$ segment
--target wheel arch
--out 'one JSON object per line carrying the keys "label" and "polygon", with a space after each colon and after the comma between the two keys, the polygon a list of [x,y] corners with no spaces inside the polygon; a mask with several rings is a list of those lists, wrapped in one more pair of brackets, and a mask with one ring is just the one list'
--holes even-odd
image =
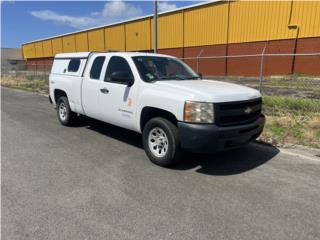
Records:
{"label": "wheel arch", "polygon": [[68,99],[68,97],[67,93],[63,90],[59,89],[55,89],[54,92],[54,98],[56,105],[58,100],[58,99],[63,96],[67,97]]}
{"label": "wheel arch", "polygon": [[157,117],[161,117],[166,119],[173,123],[176,127],[178,121],[176,116],[171,112],[164,109],[149,106],[145,106],[142,110],[141,112],[140,119],[140,128],[141,132],[148,121],[153,118]]}

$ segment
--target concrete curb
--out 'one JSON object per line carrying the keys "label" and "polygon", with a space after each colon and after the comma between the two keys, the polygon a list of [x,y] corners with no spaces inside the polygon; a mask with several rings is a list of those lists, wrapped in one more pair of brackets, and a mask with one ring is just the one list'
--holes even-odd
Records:
{"label": "concrete curb", "polygon": [[314,161],[319,161],[320,163],[320,149],[317,149],[309,147],[298,145],[294,145],[294,148],[287,148],[277,147],[265,142],[258,140],[253,143],[254,144],[256,144],[260,146],[261,147],[269,148],[270,147],[275,147],[282,153],[289,155],[298,157],[309,160]]}

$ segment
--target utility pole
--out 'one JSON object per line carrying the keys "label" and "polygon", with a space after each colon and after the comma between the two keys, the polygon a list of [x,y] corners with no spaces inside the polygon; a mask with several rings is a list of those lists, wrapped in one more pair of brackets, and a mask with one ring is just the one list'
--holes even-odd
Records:
{"label": "utility pole", "polygon": [[157,0],[154,0],[154,53],[157,53],[158,43],[158,22],[157,24],[158,18],[158,5]]}

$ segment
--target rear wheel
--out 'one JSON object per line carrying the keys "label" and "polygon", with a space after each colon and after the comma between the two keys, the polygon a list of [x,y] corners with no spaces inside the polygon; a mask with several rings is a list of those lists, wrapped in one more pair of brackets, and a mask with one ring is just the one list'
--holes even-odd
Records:
{"label": "rear wheel", "polygon": [[177,127],[169,121],[163,118],[158,117],[150,120],[147,123],[144,128],[142,137],[143,139],[143,145],[146,153],[150,160],[154,163],[161,166],[168,167],[176,163],[180,160],[181,156],[180,144],[179,140],[178,131]]}
{"label": "rear wheel", "polygon": [[76,117],[76,114],[75,113],[71,111],[69,103],[67,97],[63,96],[64,97],[60,97],[57,102],[57,115],[59,120],[62,125],[68,126],[72,125],[75,121]]}

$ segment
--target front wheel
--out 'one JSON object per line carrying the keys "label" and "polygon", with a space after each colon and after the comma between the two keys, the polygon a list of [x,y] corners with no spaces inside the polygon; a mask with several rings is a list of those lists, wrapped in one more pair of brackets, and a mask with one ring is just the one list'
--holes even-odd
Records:
{"label": "front wheel", "polygon": [[177,127],[171,122],[163,118],[158,117],[152,119],[148,121],[143,130],[142,138],[145,151],[150,160],[154,163],[161,166],[168,167],[176,163],[180,160],[181,156],[180,144],[179,140],[178,131]]}
{"label": "front wheel", "polygon": [[69,103],[67,97],[63,97],[60,97],[57,102],[57,114],[59,121],[62,125],[68,126],[72,125],[75,121],[76,117],[76,114],[75,113],[71,111]]}

